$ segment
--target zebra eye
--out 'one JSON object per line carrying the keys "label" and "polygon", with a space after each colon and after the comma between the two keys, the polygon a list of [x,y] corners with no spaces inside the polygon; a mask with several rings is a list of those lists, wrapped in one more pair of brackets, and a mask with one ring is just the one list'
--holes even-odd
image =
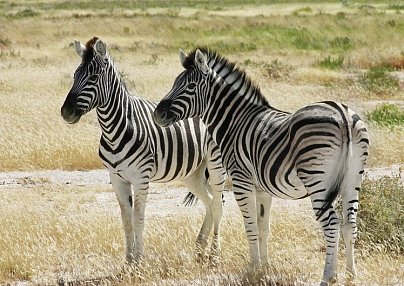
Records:
{"label": "zebra eye", "polygon": [[189,83],[187,87],[190,89],[195,89],[196,85],[196,84],[192,82],[193,83]]}
{"label": "zebra eye", "polygon": [[94,74],[90,76],[88,80],[92,82],[96,82],[98,78],[98,75],[96,74]]}

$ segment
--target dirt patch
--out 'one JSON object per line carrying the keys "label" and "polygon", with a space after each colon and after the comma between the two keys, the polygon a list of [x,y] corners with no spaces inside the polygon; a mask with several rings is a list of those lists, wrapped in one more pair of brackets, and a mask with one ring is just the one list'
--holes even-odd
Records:
{"label": "dirt patch", "polygon": [[[20,172],[6,172],[0,173],[0,191],[7,192],[21,191],[33,188],[57,189],[63,187],[76,187],[80,188],[80,192],[87,192],[92,196],[93,200],[82,205],[82,207],[89,208],[100,208],[108,212],[119,213],[119,207],[106,170],[76,171],[50,170],[48,171]],[[190,215],[203,215],[205,211],[203,204],[199,202],[194,207],[185,207],[182,202],[188,190],[176,182],[165,184],[151,183],[149,191],[146,215],[148,217],[164,217],[175,216],[179,214]],[[385,176],[394,177],[399,176],[404,183],[404,165],[397,164],[389,167],[384,167],[369,169],[365,170],[365,178],[375,180]],[[309,199],[295,200],[297,201],[277,199],[273,199],[273,211],[279,210],[292,207],[297,211],[306,212],[311,210]],[[225,206],[224,207],[226,212],[239,212],[238,207],[232,192],[226,191],[224,195]]]}

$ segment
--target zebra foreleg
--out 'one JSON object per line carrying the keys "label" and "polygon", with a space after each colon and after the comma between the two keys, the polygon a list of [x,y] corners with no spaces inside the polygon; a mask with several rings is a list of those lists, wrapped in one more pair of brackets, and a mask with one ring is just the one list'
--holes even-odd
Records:
{"label": "zebra foreleg", "polygon": [[270,227],[270,213],[272,201],[272,196],[266,192],[261,189],[257,188],[256,195],[256,200],[257,220],[259,236],[259,248],[261,263],[264,266],[268,265],[268,244],[267,244]]}
{"label": "zebra foreleg", "polygon": [[149,185],[148,183],[144,183],[137,188],[134,188],[134,203],[133,208],[134,210],[133,215],[134,213],[133,225],[135,236],[135,243],[134,258],[135,262],[139,262],[143,255],[143,233],[144,229],[145,211],[146,204],[147,200]]}
{"label": "zebra foreleg", "polygon": [[120,206],[121,214],[122,221],[125,234],[126,246],[126,252],[125,256],[126,262],[131,263],[135,260],[134,249],[134,231],[132,219],[133,217],[133,196],[130,183],[124,181],[120,178],[115,175],[110,174],[111,183],[115,192],[118,202]]}
{"label": "zebra foreleg", "polygon": [[260,256],[259,252],[258,231],[257,221],[256,202],[256,198],[254,190],[254,185],[247,179],[245,180],[232,177],[233,185],[233,192],[243,217],[247,239],[249,244],[250,262],[250,266],[254,269],[260,267]]}

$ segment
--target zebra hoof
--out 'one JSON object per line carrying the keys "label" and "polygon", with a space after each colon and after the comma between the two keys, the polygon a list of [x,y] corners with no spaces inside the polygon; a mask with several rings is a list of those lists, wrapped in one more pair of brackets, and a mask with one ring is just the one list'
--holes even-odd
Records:
{"label": "zebra hoof", "polygon": [[356,269],[354,268],[352,269],[347,269],[347,273],[348,275],[347,279],[350,281],[354,280],[356,278],[357,274]]}
{"label": "zebra hoof", "polygon": [[320,286],[330,286],[336,284],[338,282],[337,277],[331,277],[327,280],[329,281],[327,282],[323,280],[321,281]]}
{"label": "zebra hoof", "polygon": [[212,267],[217,267],[219,266],[221,261],[220,257],[221,256],[217,254],[215,255],[211,255],[209,258],[209,266]]}
{"label": "zebra hoof", "polygon": [[206,260],[206,256],[204,252],[197,251],[196,254],[196,262],[201,264],[205,262]]}

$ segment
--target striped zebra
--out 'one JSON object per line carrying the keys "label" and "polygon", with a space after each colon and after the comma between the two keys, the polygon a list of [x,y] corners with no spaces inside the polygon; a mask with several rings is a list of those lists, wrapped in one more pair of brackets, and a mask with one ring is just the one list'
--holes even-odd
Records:
{"label": "striped zebra", "polygon": [[68,124],[77,123],[84,114],[95,108],[102,133],[99,146],[99,156],[109,172],[111,182],[119,203],[126,241],[126,262],[137,262],[143,252],[143,236],[145,208],[150,182],[164,183],[174,180],[181,180],[190,191],[205,204],[206,211],[205,218],[197,239],[197,254],[201,259],[213,224],[214,230],[211,258],[217,258],[220,253],[220,242],[219,231],[222,214],[222,192],[225,180],[225,172],[222,166],[219,148],[211,138],[202,122],[198,119],[185,120],[177,123],[168,128],[162,128],[154,123],[152,116],[156,104],[130,94],[116,68],[103,41],[95,37],[82,46],[79,41],[75,41],[75,50],[82,60],[74,74],[74,83],[61,109],[61,115]]}
{"label": "striped zebra", "polygon": [[180,49],[180,60],[185,70],[176,78],[171,90],[158,105],[154,113],[155,121],[162,126],[168,126],[180,120],[192,117],[200,117],[207,127],[209,132],[220,147],[223,163],[232,181],[234,194],[243,215],[246,232],[249,244],[250,264],[254,267],[268,263],[266,244],[270,211],[271,199],[257,201],[253,198],[264,191],[271,196],[286,199],[298,199],[310,197],[315,215],[322,228],[326,242],[325,266],[321,285],[326,285],[336,280],[336,269],[340,223],[333,205],[337,196],[341,194],[343,209],[343,221],[342,230],[346,247],[347,269],[351,277],[356,275],[354,260],[354,244],[357,234],[356,218],[358,207],[358,193],[368,153],[369,140],[365,126],[360,117],[345,105],[329,101],[311,104],[300,109],[294,113],[284,112],[270,106],[256,85],[249,79],[244,71],[215,52],[204,49],[194,49],[188,56]]}

